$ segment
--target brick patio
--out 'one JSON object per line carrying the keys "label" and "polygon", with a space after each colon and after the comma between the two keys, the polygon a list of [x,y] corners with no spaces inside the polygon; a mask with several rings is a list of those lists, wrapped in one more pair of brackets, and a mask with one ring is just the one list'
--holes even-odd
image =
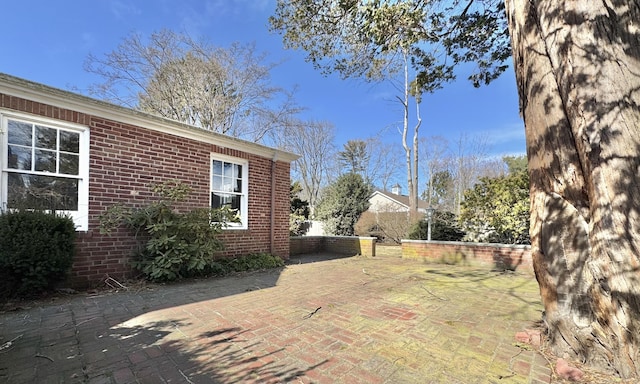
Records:
{"label": "brick patio", "polygon": [[323,254],[297,257],[284,269],[163,286],[157,285],[123,291],[72,295],[22,310],[0,313],[0,382],[15,383],[399,383],[546,383],[552,382],[552,372],[546,359],[533,350],[516,342],[513,335],[540,320],[541,308],[537,284],[530,275],[492,272],[486,269],[423,263],[394,257],[338,257]]}

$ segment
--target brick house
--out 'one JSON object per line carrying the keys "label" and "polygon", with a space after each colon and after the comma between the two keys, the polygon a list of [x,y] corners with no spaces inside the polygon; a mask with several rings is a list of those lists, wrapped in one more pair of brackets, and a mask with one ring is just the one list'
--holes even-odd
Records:
{"label": "brick house", "polygon": [[203,130],[183,124],[0,73],[0,159],[1,163],[0,202],[2,209],[11,208],[17,198],[34,195],[33,188],[63,197],[56,200],[56,209],[72,216],[78,231],[78,249],[70,277],[70,285],[86,285],[101,281],[107,275],[120,279],[131,272],[128,261],[136,242],[131,233],[123,229],[109,235],[101,235],[99,231],[99,216],[108,207],[116,203],[132,206],[141,206],[152,196],[148,184],[177,178],[194,189],[186,204],[190,207],[201,207],[227,205],[239,211],[240,222],[225,230],[222,236],[226,249],[221,256],[230,257],[260,252],[266,252],[289,258],[289,209],[290,163],[298,158],[294,154]]}

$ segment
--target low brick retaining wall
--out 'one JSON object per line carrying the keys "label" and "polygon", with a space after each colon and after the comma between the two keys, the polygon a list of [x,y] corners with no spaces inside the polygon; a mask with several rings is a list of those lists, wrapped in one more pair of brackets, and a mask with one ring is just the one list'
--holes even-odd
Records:
{"label": "low brick retaining wall", "polygon": [[497,270],[511,270],[533,274],[530,246],[526,245],[515,245],[480,243],[452,242],[415,240],[402,240],[402,257],[404,258],[454,264],[485,265]]}
{"label": "low brick retaining wall", "polygon": [[[421,240],[402,240],[402,258],[430,261],[449,264],[483,265],[498,270],[510,270],[533,274],[533,269],[531,260],[530,245],[517,245],[461,242],[427,241]],[[325,252],[347,255],[355,255],[376,256],[376,239],[372,237],[323,236],[302,236],[290,238],[290,256],[302,254]]]}
{"label": "low brick retaining wall", "polygon": [[301,254],[327,252],[348,255],[354,255],[375,256],[375,237],[327,236],[300,236],[300,237],[290,237],[290,256]]}

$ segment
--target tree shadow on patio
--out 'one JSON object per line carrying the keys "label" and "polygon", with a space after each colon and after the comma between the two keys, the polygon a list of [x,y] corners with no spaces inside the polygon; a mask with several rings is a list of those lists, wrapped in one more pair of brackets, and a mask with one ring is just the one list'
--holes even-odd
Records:
{"label": "tree shadow on patio", "polygon": [[[91,364],[86,374],[91,381],[97,377],[113,377],[117,380],[135,380],[164,382],[209,383],[233,383],[253,381],[278,383],[291,381],[304,376],[307,372],[324,364],[328,361],[322,361],[314,365],[298,366],[296,361],[281,358],[286,347],[271,349],[262,345],[259,338],[252,337],[250,330],[237,327],[223,327],[203,332],[194,332],[193,324],[177,319],[172,319],[133,325],[136,321],[129,321],[110,330],[108,343],[117,348],[129,357],[130,368],[107,366],[98,371],[91,371]],[[123,377],[124,374],[131,374],[129,378]]]}

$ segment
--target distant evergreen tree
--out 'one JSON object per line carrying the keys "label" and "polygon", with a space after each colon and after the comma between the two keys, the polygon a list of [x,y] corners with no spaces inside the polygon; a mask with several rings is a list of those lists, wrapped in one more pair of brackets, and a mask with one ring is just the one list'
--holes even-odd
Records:
{"label": "distant evergreen tree", "polygon": [[318,205],[316,213],[317,218],[324,223],[325,232],[330,235],[349,236],[354,236],[354,227],[361,214],[369,208],[369,199],[373,191],[371,185],[364,180],[361,175],[352,172],[340,176],[335,182],[327,187],[324,192],[321,200]]}
{"label": "distant evergreen tree", "polygon": [[338,160],[340,165],[346,168],[347,172],[355,173],[365,176],[366,167],[370,158],[366,142],[362,140],[349,140],[344,146],[344,150],[339,152],[338,153]]}
{"label": "distant evergreen tree", "polygon": [[502,158],[507,166],[509,174],[513,174],[522,171],[526,171],[528,167],[528,160],[526,155],[522,155],[520,156],[505,156]]}
{"label": "distant evergreen tree", "polygon": [[[435,211],[434,214],[432,224],[431,239],[438,241],[460,241],[465,237],[465,232],[460,227],[456,217],[453,213],[444,211]],[[408,237],[409,239],[420,240],[426,240],[428,237],[428,222],[425,220],[420,220],[415,223],[410,230]]]}
{"label": "distant evergreen tree", "polygon": [[299,195],[303,188],[298,181],[296,181],[290,185],[290,236],[301,236],[305,234],[308,229],[307,221],[310,213],[309,202],[300,198]]}

